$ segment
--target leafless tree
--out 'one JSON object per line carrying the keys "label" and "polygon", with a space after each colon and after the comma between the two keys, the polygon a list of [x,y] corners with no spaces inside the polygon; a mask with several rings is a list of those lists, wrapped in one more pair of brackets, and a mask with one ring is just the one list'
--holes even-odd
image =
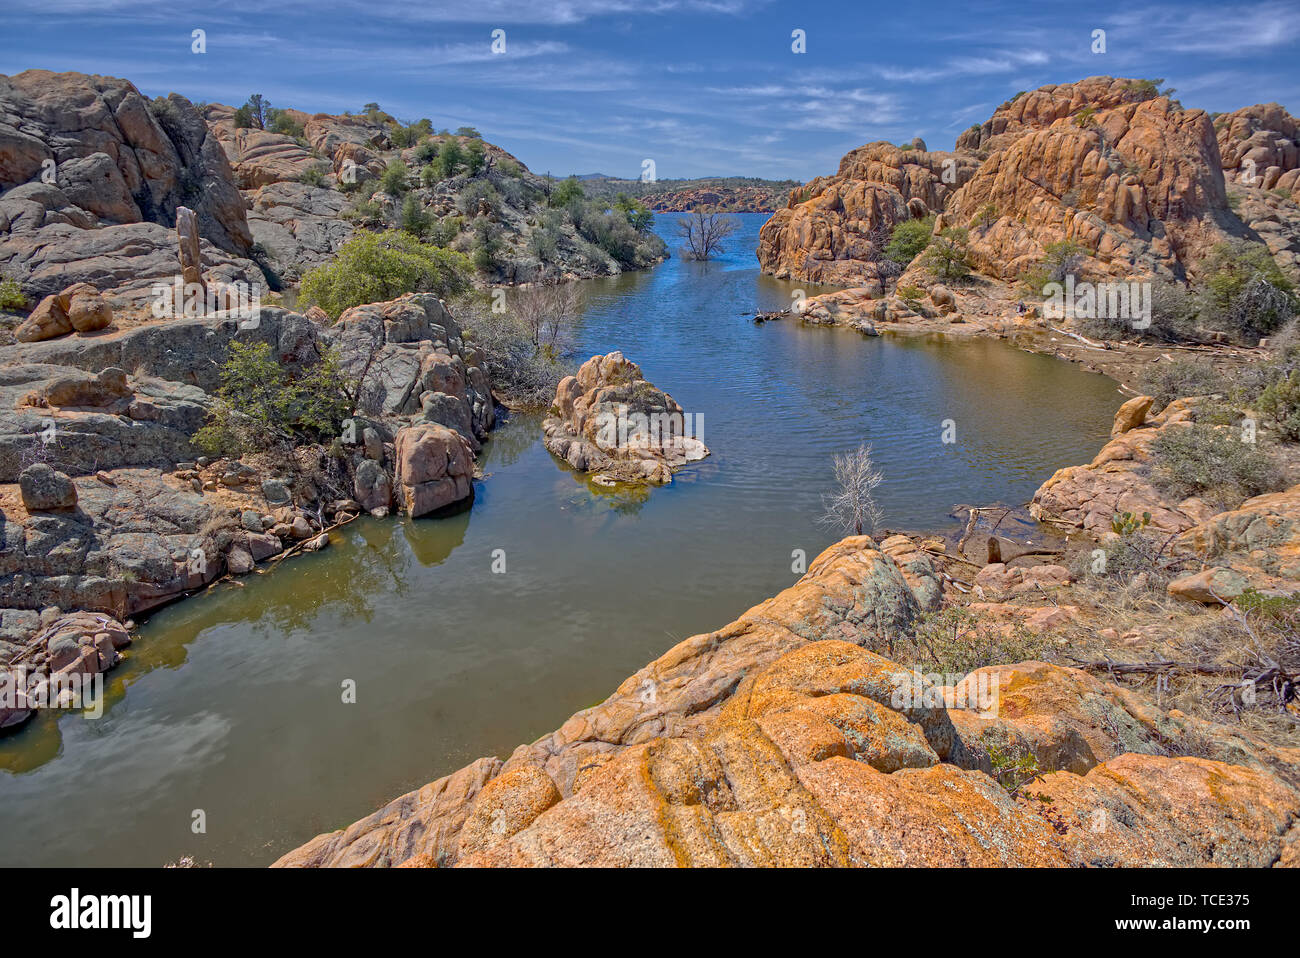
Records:
{"label": "leafless tree", "polygon": [[684,257],[699,261],[709,260],[716,253],[724,252],[723,240],[738,230],[739,222],[733,217],[725,216],[713,211],[698,210],[677,220],[677,233],[683,238],[685,245],[681,252]]}
{"label": "leafless tree", "polygon": [[834,468],[835,490],[822,496],[826,511],[819,521],[844,532],[859,535],[877,530],[883,518],[883,511],[875,497],[875,489],[885,478],[874,464],[871,447],[863,443],[855,451],[834,455]]}
{"label": "leafless tree", "polygon": [[576,284],[555,281],[522,290],[516,298],[514,305],[515,316],[526,327],[537,355],[553,360],[565,354],[571,346],[573,329],[581,310],[581,298]]}

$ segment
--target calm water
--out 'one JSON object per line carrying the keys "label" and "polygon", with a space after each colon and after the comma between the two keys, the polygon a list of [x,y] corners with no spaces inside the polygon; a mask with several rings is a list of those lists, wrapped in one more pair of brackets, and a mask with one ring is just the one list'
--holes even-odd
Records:
{"label": "calm water", "polygon": [[[888,479],[882,491],[889,527],[947,528],[954,503],[1023,502],[1056,467],[1090,459],[1104,440],[1119,397],[1111,380],[997,343],[869,339],[849,331],[750,321],[755,310],[784,307],[796,285],[759,276],[752,253],[762,216],[750,215],[725,258],[704,265],[671,260],[651,272],[591,282],[579,357],[620,348],[689,411],[702,413],[711,458],[680,473],[672,485],[635,496],[592,489],[544,452],[536,420],[516,418],[486,445],[473,510],[442,520],[358,521],[328,550],[162,610],[145,623],[125,663],[108,676],[109,705],[102,719],[43,716],[0,743],[0,864],[158,865],[186,854],[221,865],[263,865],[318,833],[346,825],[396,796],[486,754],[505,755],[609,694],[622,679],[687,635],[714,629],[792,582],[791,552],[802,548],[810,558],[837,537],[816,523],[833,453],[869,440]],[[955,420],[957,443],[940,443],[944,419]],[[207,834],[190,832],[195,809],[206,813]],[[492,554],[505,549],[506,573],[492,574]],[[344,681],[356,682],[357,703],[342,703]]]}

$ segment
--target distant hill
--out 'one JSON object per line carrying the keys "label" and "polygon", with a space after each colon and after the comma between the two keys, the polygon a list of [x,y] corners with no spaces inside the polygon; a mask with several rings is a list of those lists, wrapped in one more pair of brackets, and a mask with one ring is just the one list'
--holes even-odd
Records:
{"label": "distant hill", "polygon": [[591,175],[582,179],[584,192],[590,197],[611,200],[621,193],[640,199],[653,210],[660,212],[684,212],[704,208],[725,212],[771,212],[785,207],[791,190],[800,184],[792,180],[776,181],[750,177],[712,177],[689,179],[663,179],[647,182],[641,180]]}

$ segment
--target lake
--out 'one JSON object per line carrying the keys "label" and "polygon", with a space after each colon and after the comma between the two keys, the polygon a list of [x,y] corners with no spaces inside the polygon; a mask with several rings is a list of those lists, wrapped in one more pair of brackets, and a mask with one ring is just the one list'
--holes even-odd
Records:
{"label": "lake", "polygon": [[[831,479],[831,456],[869,441],[887,479],[879,489],[888,528],[918,530],[951,528],[953,504],[1023,503],[1056,468],[1090,460],[1105,440],[1120,397],[1112,380],[996,341],[879,337],[785,321],[755,325],[754,312],[788,307],[794,290],[816,288],[760,276],[753,253],[764,215],[746,214],[725,255],[706,264],[671,259],[654,270],[587,282],[577,358],[619,349],[702,422],[711,457],[678,473],[669,486],[633,493],[592,487],[542,449],[538,418],[510,417],[485,446],[473,509],[442,519],[359,520],[335,535],[332,547],[158,611],[143,623],[124,663],[107,676],[108,702],[102,719],[46,713],[0,743],[0,865],[159,865],[184,855],[219,865],[265,865],[320,832],[345,826],[399,795],[489,753],[501,756],[557,727],[573,712],[603,700],[624,678],[686,636],[716,629],[796,580],[791,554],[813,556],[840,536],[817,522]],[[657,228],[672,245],[673,214],[659,214]],[[505,573],[492,572],[494,551],[504,549]],[[956,442],[942,443],[944,420],[952,420]],[[204,814],[206,834],[190,828],[197,809]],[[356,703],[343,702],[347,682],[355,683]]]}

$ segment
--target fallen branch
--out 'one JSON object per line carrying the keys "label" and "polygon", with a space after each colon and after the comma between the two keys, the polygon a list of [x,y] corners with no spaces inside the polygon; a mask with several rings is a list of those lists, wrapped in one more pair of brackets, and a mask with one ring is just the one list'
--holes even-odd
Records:
{"label": "fallen branch", "polygon": [[1082,660],[1068,655],[1064,657],[1075,663],[1074,667],[1087,671],[1105,671],[1115,675],[1134,674],[1156,674],[1174,671],[1208,675],[1228,674],[1242,671],[1240,667],[1231,665],[1221,666],[1163,660],[1129,663],[1116,662],[1110,659],[1096,660]]}
{"label": "fallen branch", "polygon": [[1093,341],[1077,333],[1061,328],[1049,325],[1049,329],[1076,340],[1083,344],[1089,348],[1102,351],[1109,351],[1111,348],[1109,344]]}

